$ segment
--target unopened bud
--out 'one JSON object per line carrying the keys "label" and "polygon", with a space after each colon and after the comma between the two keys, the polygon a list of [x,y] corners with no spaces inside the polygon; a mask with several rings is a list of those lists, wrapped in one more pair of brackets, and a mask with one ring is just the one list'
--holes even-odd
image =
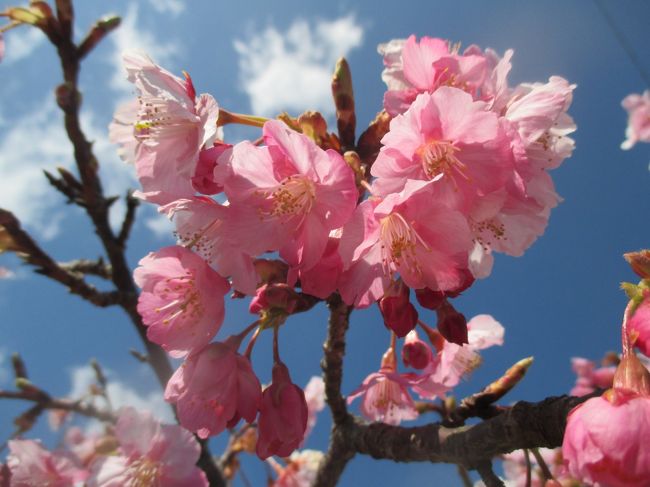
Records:
{"label": "unopened bud", "polygon": [[445,293],[441,291],[434,291],[428,288],[424,288],[415,290],[416,297],[419,304],[425,308],[432,310],[436,310],[440,305],[446,301]]}
{"label": "unopened bud", "polygon": [[639,251],[626,253],[623,255],[625,259],[630,265],[633,271],[643,279],[650,279],[650,250],[641,250]]}
{"label": "unopened bud", "polygon": [[420,339],[415,329],[406,334],[405,342],[402,348],[402,360],[405,366],[414,368],[420,370],[425,368],[431,361],[433,357],[433,353],[429,345]]}
{"label": "unopened bud", "polygon": [[417,323],[418,317],[418,313],[414,306],[410,303],[409,293],[410,289],[400,279],[392,282],[382,298],[378,301],[378,305],[382,314],[385,325],[395,333],[400,338],[406,336],[408,332],[414,329]]}
{"label": "unopened bud", "polygon": [[351,74],[349,66],[345,58],[340,58],[337,62],[332,78],[331,87],[335,105],[338,131],[342,146],[347,149],[354,147],[356,122],[355,105]]}
{"label": "unopened bud", "polygon": [[468,336],[467,321],[464,315],[456,310],[448,301],[446,301],[436,309],[437,317],[438,317],[437,328],[445,339],[449,342],[461,345],[468,343]]}

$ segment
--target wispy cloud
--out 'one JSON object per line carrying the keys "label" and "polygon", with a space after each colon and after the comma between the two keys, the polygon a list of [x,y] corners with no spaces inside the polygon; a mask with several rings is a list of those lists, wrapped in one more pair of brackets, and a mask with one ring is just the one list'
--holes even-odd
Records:
{"label": "wispy cloud", "polygon": [[160,13],[165,14],[170,14],[173,16],[177,16],[184,11],[186,6],[184,2],[180,0],[149,0],[149,3],[153,9]]}
{"label": "wispy cloud", "polygon": [[271,116],[280,111],[300,112],[309,109],[318,110],[327,115],[333,113],[333,108],[330,91],[330,81],[334,64],[340,56],[345,56],[353,49],[361,45],[364,33],[363,28],[352,15],[329,21],[322,20],[312,23],[302,19],[294,21],[284,35],[272,26],[244,41],[238,40],[234,42],[234,48],[240,56],[239,64],[241,80],[245,91],[249,96],[252,109],[255,114]]}
{"label": "wispy cloud", "polygon": [[12,30],[4,35],[6,46],[6,56],[3,60],[3,64],[11,64],[29,56],[37,49],[44,44],[45,36],[39,29],[28,26],[21,26]]}
{"label": "wispy cloud", "polygon": [[[49,184],[43,174],[43,169],[54,173],[57,165],[72,170],[73,162],[72,149],[63,128],[59,111],[49,95],[34,111],[15,119],[0,139],[0,207],[10,210],[28,227],[36,231],[42,239],[50,239],[58,235],[64,215],[70,210],[62,205],[63,198]],[[108,142],[105,128],[99,126],[93,113],[87,110],[81,116],[82,125],[89,139],[94,142],[93,148],[100,163],[100,171],[107,194],[125,194],[128,187],[134,186],[133,169],[121,162],[116,154],[115,147]],[[121,207],[118,203],[111,216],[115,215],[112,222],[116,226],[121,216]]]}
{"label": "wispy cloud", "polygon": [[[109,83],[110,87],[117,91],[131,93],[133,89],[132,85],[126,80],[126,74],[122,64],[122,51],[129,49],[137,49],[146,53],[157,63],[163,65],[170,63],[173,57],[179,53],[178,43],[169,40],[165,41],[158,39],[154,33],[145,29],[139,22],[139,6],[133,2],[129,7],[127,13],[123,16],[121,26],[110,36],[114,49],[110,62],[114,67],[114,73]],[[168,1],[161,4],[175,4],[181,2]]]}
{"label": "wispy cloud", "polygon": [[[131,406],[139,410],[149,410],[158,420],[168,423],[175,422],[170,406],[164,401],[161,389],[148,390],[140,384],[127,383],[120,380],[112,370],[104,368],[103,370],[108,380],[107,393],[113,408],[118,409],[124,406]],[[72,368],[70,372],[71,388],[67,396],[72,399],[87,398],[98,407],[106,407],[105,402],[98,396],[89,396],[89,391],[92,385],[96,384],[96,374],[90,366],[85,365]],[[138,370],[130,377],[145,376],[146,366],[140,366],[142,370]]]}

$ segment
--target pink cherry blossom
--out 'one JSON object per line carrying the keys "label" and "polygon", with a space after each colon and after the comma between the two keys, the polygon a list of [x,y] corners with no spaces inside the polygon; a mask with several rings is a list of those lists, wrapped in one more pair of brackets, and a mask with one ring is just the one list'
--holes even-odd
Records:
{"label": "pink cherry blossom", "polygon": [[622,106],[628,113],[628,124],[626,130],[626,139],[621,145],[621,149],[626,150],[630,149],[638,142],[650,142],[650,90],[645,90],[642,95],[636,94],[629,94],[622,102]]}
{"label": "pink cherry blossom", "polygon": [[316,423],[318,413],[324,409],[325,405],[325,385],[322,377],[318,376],[313,376],[305,387],[304,391],[308,412],[307,425],[305,433],[305,439],[309,435]]}
{"label": "pink cherry blossom", "polygon": [[398,425],[404,420],[416,419],[418,415],[415,404],[408,391],[408,387],[412,384],[413,374],[399,374],[396,369],[396,361],[393,349],[389,349],[383,356],[379,371],[371,373],[356,390],[348,396],[347,401],[349,405],[358,397],[362,397],[361,411],[364,416],[370,420],[382,422],[393,425]]}
{"label": "pink cherry blossom", "polygon": [[120,156],[130,162],[135,162],[137,174],[144,191],[139,193],[142,198],[160,204],[182,197],[191,196],[194,192],[191,182],[199,157],[199,151],[203,146],[210,147],[217,134],[218,105],[211,95],[203,94],[197,97],[190,78],[187,74],[184,81],[157,65],[147,55],[133,51],[126,51],[123,58],[129,81],[133,83],[138,94],[137,102],[129,102],[118,109],[109,130],[110,141],[121,145]]}
{"label": "pink cherry blossom", "polygon": [[165,392],[165,401],[176,404],[180,423],[186,428],[196,433],[202,438],[219,434],[229,425],[233,426],[243,417],[248,423],[254,421],[260,406],[261,394],[261,386],[248,359],[236,352],[242,337],[231,337],[225,342],[213,343],[189,355],[186,360],[176,371],[168,382]]}
{"label": "pink cherry blossom", "polygon": [[208,266],[206,262],[191,251],[179,246],[171,246],[149,254],[139,262],[140,266],[134,272],[134,279],[142,289],[138,302],[138,310],[147,328],[147,337],[153,342],[159,344],[173,356],[180,357],[207,344],[220,328],[224,317],[224,297],[230,288],[228,282]]}
{"label": "pink cherry blossom", "polygon": [[577,407],[569,414],[562,447],[562,452],[570,474],[578,479],[591,484],[605,485],[609,487],[647,487],[650,476],[650,451],[647,447],[647,439],[650,435],[650,397],[634,394],[619,393],[614,390],[604,396],[592,398]]}
{"label": "pink cherry blossom", "polygon": [[278,472],[278,477],[270,487],[310,487],[314,485],[319,466],[324,457],[322,452],[314,450],[303,450],[294,452],[287,460],[287,465],[283,467],[274,462],[275,472]]}
{"label": "pink cherry blossom", "polygon": [[225,191],[232,208],[231,230],[239,246],[253,257],[269,250],[279,250],[282,256],[306,270],[316,265],[325,252],[330,231],[341,227],[347,222],[355,207],[358,195],[353,172],[338,153],[332,150],[323,151],[309,138],[290,129],[280,121],[268,121],[263,128],[265,147],[258,147],[246,141],[234,146],[231,165],[232,175],[226,181]]}
{"label": "pink cherry blossom", "polygon": [[115,428],[115,434],[119,444],[118,455],[99,457],[92,465],[92,474],[88,481],[88,487],[119,487],[133,485],[163,485],[171,487],[202,487],[208,485],[205,474],[195,465],[200,455],[200,446],[191,433],[179,426],[160,424],[147,412],[139,412],[132,408],[122,408],[119,413],[118,421]]}
{"label": "pink cherry blossom", "polygon": [[[343,270],[343,264],[338,250],[340,241],[341,229],[331,231],[323,254],[317,263],[309,269],[302,269],[295,260],[290,259],[288,263],[292,266],[289,271],[288,282],[293,283],[300,281],[301,290],[305,293],[323,299],[327,299],[331,294],[337,290],[339,278]],[[284,257],[292,257],[288,255]]]}
{"label": "pink cherry blossom", "polygon": [[367,306],[382,297],[392,278],[398,273],[406,285],[415,289],[427,287],[436,290],[457,289],[463,281],[467,265],[467,252],[473,245],[466,219],[458,212],[437,204],[427,190],[428,182],[409,180],[402,192],[389,194],[381,201],[370,199],[360,204],[349,224],[344,227],[339,249],[346,271],[341,277],[339,288],[345,301],[358,307]]}
{"label": "pink cherry blossom", "polygon": [[0,62],[2,61],[5,55],[5,43],[3,34],[0,31]]}
{"label": "pink cherry blossom", "polygon": [[598,389],[606,390],[612,387],[616,366],[601,367],[597,368],[594,362],[583,358],[576,357],[571,359],[573,371],[577,374],[575,386],[570,390],[570,395],[575,396],[583,396],[591,393]]}
{"label": "pink cherry blossom", "polygon": [[84,481],[88,477],[88,472],[74,462],[73,458],[61,452],[51,452],[45,449],[38,441],[30,440],[8,440],[9,453],[6,464],[11,472],[11,487],[68,487]]}
{"label": "pink cherry blossom", "polygon": [[487,77],[487,61],[483,55],[474,50],[461,54],[444,39],[424,37],[418,42],[414,35],[405,40],[394,40],[378,47],[379,53],[383,55],[385,68],[382,77],[389,88],[384,97],[384,108],[393,116],[405,112],[419,93],[431,92],[442,86],[451,86],[461,88],[474,94]]}
{"label": "pink cherry blossom", "polygon": [[461,379],[480,365],[482,359],[478,351],[496,345],[503,345],[504,327],[489,315],[477,315],[467,323],[468,335],[468,344],[462,346],[445,341],[438,353],[422,372],[417,380],[413,381],[412,389],[424,398],[431,399],[442,396],[457,385]]}
{"label": "pink cherry blossom", "polygon": [[248,295],[254,294],[259,280],[253,264],[253,258],[248,253],[244,252],[234,239],[228,227],[231,216],[231,207],[220,204],[210,198],[201,196],[188,199],[179,199],[159,208],[159,211],[169,216],[176,225],[176,235],[180,244],[195,251],[200,256],[222,276],[230,277],[234,288],[238,291]]}
{"label": "pink cherry blossom", "polygon": [[272,374],[272,383],[263,392],[258,423],[258,439],[256,447],[256,453],[262,460],[274,455],[284,457],[289,456],[303,441],[307,427],[308,415],[308,409],[304,392],[299,387],[292,383],[287,367],[281,362],[276,362],[273,367]]}
{"label": "pink cherry blossom", "polygon": [[636,309],[628,322],[628,328],[632,336],[634,346],[638,348],[644,355],[650,357],[650,293],[646,293],[646,296]]}
{"label": "pink cherry blossom", "polygon": [[510,148],[510,141],[501,127],[497,115],[487,110],[486,103],[474,101],[470,95],[456,88],[441,87],[432,94],[420,94],[406,112],[391,121],[389,131],[382,140],[383,146],[370,172],[376,179],[372,187],[381,195],[401,191],[409,179],[432,181],[431,189],[436,200],[467,214],[472,211],[485,195],[503,188],[514,169],[514,161]]}

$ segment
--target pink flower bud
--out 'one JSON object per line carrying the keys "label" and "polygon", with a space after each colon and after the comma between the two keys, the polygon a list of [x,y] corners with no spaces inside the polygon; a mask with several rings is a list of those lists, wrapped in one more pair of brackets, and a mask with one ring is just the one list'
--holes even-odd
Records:
{"label": "pink flower bud", "polygon": [[301,444],[307,427],[308,410],[304,393],[301,388],[292,383],[288,369],[283,363],[278,362],[273,366],[272,377],[272,383],[263,392],[260,412],[258,422],[258,440],[256,448],[256,453],[261,459],[265,459],[272,455],[287,457]]}
{"label": "pink flower bud", "polygon": [[403,337],[416,326],[418,318],[418,313],[414,306],[410,303],[409,296],[409,289],[401,279],[392,283],[378,303],[380,309],[386,326],[392,330],[399,338]]}
{"label": "pink flower bud", "polygon": [[589,484],[605,485],[609,487],[646,487],[650,476],[650,449],[646,446],[650,435],[650,397],[624,393],[614,390],[602,397],[592,398],[576,408],[569,414],[562,447],[562,453],[570,474],[574,477]]}
{"label": "pink flower bud", "polygon": [[237,353],[237,339],[232,337],[225,342],[212,343],[199,351],[189,355],[187,359],[176,371],[168,382],[165,392],[165,401],[176,404],[181,425],[203,438],[221,433],[228,426],[234,426],[242,416],[249,423],[255,420],[261,399],[261,387],[248,359]]}
{"label": "pink flower bud", "polygon": [[434,291],[428,288],[424,288],[415,290],[416,297],[420,305],[427,309],[436,310],[445,300],[445,293],[441,291]]}
{"label": "pink flower bud", "polygon": [[436,310],[438,319],[437,326],[440,332],[447,341],[460,345],[469,343],[468,338],[467,320],[463,314],[458,312],[449,302],[446,301]]}
{"label": "pink flower bud", "polygon": [[415,329],[406,334],[405,342],[402,348],[402,359],[405,366],[421,370],[425,368],[431,361],[433,357],[433,354],[430,346],[420,339]]}

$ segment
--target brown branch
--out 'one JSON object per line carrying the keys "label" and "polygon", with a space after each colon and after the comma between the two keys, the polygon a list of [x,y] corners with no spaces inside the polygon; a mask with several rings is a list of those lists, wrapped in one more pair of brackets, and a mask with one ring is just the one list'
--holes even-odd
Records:
{"label": "brown branch", "polygon": [[132,191],[129,191],[126,196],[126,203],[127,207],[125,216],[116,242],[123,248],[126,246],[126,242],[130,236],[130,232],[135,221],[136,211],[139,205],[140,201],[132,195]]}
{"label": "brown branch", "polygon": [[345,337],[349,324],[349,318],[352,308],[344,303],[339,294],[333,294],[328,301],[328,306],[330,310],[327,339],[324,345],[324,354],[321,364],[324,379],[326,400],[332,415],[333,423],[328,451],[320,465],[314,484],[315,487],[324,487],[336,485],[346,465],[354,456],[356,452],[351,446],[347,434],[354,425],[353,417],[348,414],[346,404],[341,392],[341,386],[343,370],[343,359],[345,352]]}
{"label": "brown branch", "polygon": [[485,461],[478,465],[476,469],[481,477],[485,486],[486,487],[504,487],[505,485],[501,479],[495,474],[492,468],[492,465],[490,461]]}
{"label": "brown branch", "polygon": [[0,390],[0,399],[8,399],[29,401],[37,404],[43,409],[48,409],[53,410],[55,409],[68,411],[99,420],[114,423],[117,419],[115,415],[110,412],[99,409],[92,404],[74,400],[53,398],[41,390],[38,395],[31,391],[10,391]]}
{"label": "brown branch", "polygon": [[127,295],[119,291],[101,292],[78,275],[63,268],[44,251],[40,247],[22,227],[20,223],[12,213],[0,208],[0,225],[11,238],[13,248],[24,261],[36,267],[36,272],[46,276],[66,286],[70,292],[77,295],[99,307],[104,307],[121,304],[128,299]]}
{"label": "brown branch", "polygon": [[104,262],[105,261],[101,257],[95,260],[83,259],[78,259],[73,261],[60,263],[58,265],[65,270],[72,273],[76,273],[84,275],[92,275],[110,280],[111,278],[111,267]]}
{"label": "brown branch", "polygon": [[566,396],[548,398],[538,403],[519,402],[498,416],[475,425],[456,428],[448,428],[436,423],[411,428],[394,426],[381,423],[365,423],[357,419],[347,435],[356,451],[380,459],[385,459],[401,462],[426,461],[437,463],[449,463],[458,464],[473,469],[499,455],[519,449],[539,447],[555,448],[561,445],[567,416],[573,408],[588,399]]}

